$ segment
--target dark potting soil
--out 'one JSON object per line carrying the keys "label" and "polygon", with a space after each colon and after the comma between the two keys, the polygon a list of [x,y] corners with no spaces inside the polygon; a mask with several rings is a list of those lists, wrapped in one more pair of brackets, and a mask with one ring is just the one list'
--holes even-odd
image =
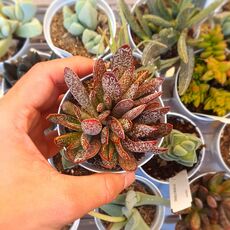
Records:
{"label": "dark potting soil", "polygon": [[227,165],[229,168],[230,166],[230,125],[226,125],[223,131],[220,141],[220,149],[222,157],[224,161]]}
{"label": "dark potting soil", "polygon": [[[155,218],[156,212],[156,206],[144,205],[146,206],[142,206],[138,207],[137,208],[142,217],[149,226],[152,224]],[[138,181],[135,181],[135,182],[122,192],[122,193],[126,193],[127,191],[132,190],[140,192],[147,194],[154,195],[154,193],[144,184]],[[108,222],[102,221],[102,222],[106,229],[110,229],[110,228],[112,224]],[[98,210],[102,213],[107,214],[102,211],[103,210]]]}
{"label": "dark potting soil", "polygon": [[[199,164],[199,157],[201,153],[201,148],[196,151],[197,155],[198,161],[193,167],[186,167],[174,161],[166,161],[162,159],[158,156],[154,155],[152,159],[143,166],[142,167],[146,173],[150,175],[152,177],[161,180],[167,181],[169,178],[174,176],[181,171],[185,169],[189,172],[191,170],[198,164]],[[182,132],[194,134],[199,137],[199,134],[194,126],[190,123],[184,119],[179,117],[168,115],[167,117],[167,121],[171,124],[173,124],[173,128]]]}
{"label": "dark potting soil", "polygon": [[26,40],[27,39],[19,38],[14,38],[12,43],[8,50],[8,52],[2,57],[0,57],[0,62],[6,61],[7,60],[15,55],[23,46]]}
{"label": "dark potting soil", "polygon": [[[72,35],[64,28],[63,23],[63,16],[62,11],[58,11],[54,16],[51,23],[51,27],[50,31],[52,40],[54,45],[70,53],[75,56],[78,55],[91,58],[95,56],[95,55],[88,53],[81,40],[81,37],[77,37]],[[103,31],[108,31],[107,34],[108,38],[110,36],[109,33],[108,19],[106,14],[103,11],[99,10],[98,19],[99,23],[96,31],[100,34],[99,27]]]}

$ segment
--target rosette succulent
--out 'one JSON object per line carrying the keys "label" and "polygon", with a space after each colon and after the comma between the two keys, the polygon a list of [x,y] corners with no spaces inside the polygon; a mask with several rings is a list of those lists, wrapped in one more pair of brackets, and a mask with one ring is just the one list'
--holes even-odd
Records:
{"label": "rosette succulent", "polygon": [[89,214],[99,219],[109,222],[113,223],[110,229],[133,229],[150,230],[150,227],[145,222],[137,208],[138,207],[148,205],[160,205],[169,206],[170,204],[169,200],[165,200],[164,198],[154,195],[151,195],[140,192],[137,192],[133,190],[130,190],[126,193],[120,194],[115,200],[108,204],[100,207],[100,209],[106,213],[107,215],[95,212],[90,212]]}
{"label": "rosette succulent", "polygon": [[168,153],[165,154],[161,154],[158,156],[167,161],[174,161],[187,167],[192,167],[196,162],[197,164],[197,157],[196,150],[200,148],[202,144],[202,140],[193,134],[187,133],[183,133],[177,130],[173,129],[169,135],[165,137],[162,146],[168,148]]}
{"label": "rosette succulent", "polygon": [[166,153],[167,148],[157,148],[158,139],[170,133],[172,129],[172,125],[165,123],[162,119],[169,110],[169,107],[162,107],[157,98],[162,94],[156,90],[163,82],[162,78],[155,78],[147,71],[135,71],[134,60],[131,49],[127,44],[118,49],[111,60],[109,69],[104,61],[100,59],[95,62],[93,76],[93,86],[88,92],[79,78],[71,69],[65,68],[65,81],[78,105],[66,100],[62,107],[63,114],[52,114],[48,116],[48,120],[68,128],[68,132],[56,138],[55,143],[60,147],[65,147],[65,159],[75,164],[81,163],[99,154],[101,164],[104,168],[113,169],[118,165],[123,169],[127,171],[132,171],[136,170],[138,165],[135,157],[141,156],[147,152],[151,152],[154,154]]}
{"label": "rosette succulent", "polygon": [[176,226],[176,230],[199,229],[222,230],[230,228],[230,182],[229,178],[225,178],[224,173],[222,172],[212,174],[208,174],[197,180],[190,185],[192,193],[193,200],[191,208],[182,212],[182,220],[179,221]]}
{"label": "rosette succulent", "polygon": [[75,12],[73,12],[71,8],[67,6],[64,6],[62,11],[63,13],[63,24],[65,28],[68,32],[74,36],[82,36],[82,41],[84,46],[90,54],[101,54],[103,53],[105,49],[104,44],[102,41],[102,35],[96,32],[96,30],[98,23],[98,18],[97,4],[95,0],[78,0],[75,5]]}

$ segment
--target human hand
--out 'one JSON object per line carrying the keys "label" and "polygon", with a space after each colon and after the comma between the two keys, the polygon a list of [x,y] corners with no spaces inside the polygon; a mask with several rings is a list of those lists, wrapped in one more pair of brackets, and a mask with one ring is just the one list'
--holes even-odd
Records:
{"label": "human hand", "polygon": [[44,230],[53,229],[59,229],[63,226],[70,223],[96,207],[109,202],[115,198],[123,189],[133,182],[134,178],[134,173],[120,174],[97,174],[91,176],[75,177],[60,174],[49,165],[47,159],[56,154],[58,150],[53,143],[53,139],[56,133],[54,132],[45,137],[44,130],[50,126],[50,123],[45,119],[48,114],[56,112],[60,101],[60,97],[67,89],[64,82],[63,72],[65,67],[69,67],[77,72],[79,76],[84,76],[92,72],[93,64],[92,60],[81,57],[74,57],[67,59],[57,60],[41,63],[35,66],[22,78],[16,84],[0,101],[0,137],[1,141],[0,150],[1,161],[0,162],[0,229],[19,229],[27,230],[40,229]]}

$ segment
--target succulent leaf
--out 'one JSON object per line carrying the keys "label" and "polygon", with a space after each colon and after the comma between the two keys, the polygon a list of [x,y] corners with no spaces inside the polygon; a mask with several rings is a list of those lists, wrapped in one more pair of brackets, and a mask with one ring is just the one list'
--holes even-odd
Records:
{"label": "succulent leaf", "polygon": [[141,113],[142,114],[143,111],[145,110],[146,106],[147,105],[143,104],[141,105],[140,105],[136,107],[125,113],[122,117],[123,118],[131,120],[131,121],[138,117]]}
{"label": "succulent leaf", "polygon": [[114,106],[114,107],[112,111],[113,116],[117,117],[121,117],[123,115],[131,109],[132,109],[134,105],[134,101],[130,99],[124,99],[120,101]]}
{"label": "succulent leaf", "polygon": [[85,134],[90,135],[92,136],[97,135],[101,132],[102,128],[102,124],[101,123],[98,119],[92,118],[90,119],[86,119],[81,122],[81,126],[82,130]]}

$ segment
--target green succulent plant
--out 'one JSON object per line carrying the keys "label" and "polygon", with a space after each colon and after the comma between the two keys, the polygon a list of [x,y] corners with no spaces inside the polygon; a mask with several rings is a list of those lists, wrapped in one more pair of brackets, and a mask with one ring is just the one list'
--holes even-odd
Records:
{"label": "green succulent plant", "polygon": [[156,147],[157,139],[167,135],[172,129],[172,125],[161,122],[161,118],[169,111],[169,107],[161,107],[156,100],[162,93],[155,91],[163,82],[162,78],[156,78],[147,71],[135,72],[134,60],[131,48],[127,45],[122,45],[113,56],[111,60],[110,71],[107,67],[106,62],[101,59],[95,61],[93,77],[93,86],[89,93],[76,74],[71,69],[65,68],[65,81],[71,92],[78,104],[67,101],[62,105],[63,114],[52,114],[47,117],[52,122],[68,128],[68,132],[56,138],[55,143],[60,147],[65,147],[65,159],[75,164],[81,163],[97,155],[100,157],[102,167],[110,169],[114,169],[118,165],[123,169],[127,171],[134,171],[137,167],[137,161],[134,156],[134,153],[140,153],[151,152],[156,154],[165,152],[168,149]]}
{"label": "green succulent plant", "polygon": [[168,152],[164,154],[160,154],[159,157],[167,161],[174,161],[187,167],[192,167],[196,162],[197,164],[197,157],[196,150],[200,148],[202,144],[202,140],[193,134],[187,133],[183,133],[177,130],[173,129],[169,135],[165,137],[162,146],[166,148],[168,148]]}
{"label": "green succulent plant", "polygon": [[74,36],[81,36],[82,42],[87,51],[92,54],[99,55],[104,53],[105,49],[102,35],[101,35],[95,31],[97,27],[98,23],[98,21],[97,16],[98,18],[97,4],[95,0],[78,0],[75,5],[75,12],[72,11],[70,7],[66,6],[64,6],[62,10],[63,14],[63,23],[64,27],[68,32]]}
{"label": "green succulent plant", "polygon": [[230,111],[230,92],[226,90],[220,88],[220,89],[212,87],[211,87],[209,92],[209,96],[207,98],[204,103],[204,110],[210,110],[214,112],[219,116],[223,116],[229,113]]}
{"label": "green succulent plant", "polygon": [[113,201],[109,204],[100,207],[100,209],[106,213],[107,215],[95,212],[90,212],[89,214],[99,219],[109,222],[113,223],[110,229],[114,229],[118,230],[122,229],[145,230],[150,230],[150,226],[147,225],[136,207],[147,205],[158,205],[169,206],[170,204],[169,200],[165,200],[164,198],[154,195],[151,195],[140,192],[138,192],[131,190],[126,193],[121,194]]}
{"label": "green succulent plant", "polygon": [[36,11],[36,6],[29,0],[21,0],[13,2],[15,4],[7,5],[1,5],[0,10],[0,57],[3,57],[7,52],[12,43],[14,35],[21,38],[29,38],[37,36],[42,33],[42,28],[41,24],[38,19],[34,18]]}
{"label": "green succulent plant", "polygon": [[222,172],[212,174],[208,174],[197,180],[190,185],[193,200],[192,203],[192,207],[182,212],[182,220],[179,221],[176,226],[176,230],[186,229],[199,229],[222,230],[230,228],[230,182],[229,178],[225,178],[224,173]]}

